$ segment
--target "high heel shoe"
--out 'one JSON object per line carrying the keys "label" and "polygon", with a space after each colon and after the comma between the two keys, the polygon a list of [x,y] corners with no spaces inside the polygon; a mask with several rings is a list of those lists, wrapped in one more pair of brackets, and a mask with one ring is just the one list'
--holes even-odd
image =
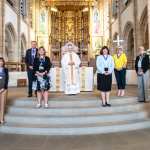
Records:
{"label": "high heel shoe", "polygon": [[5,122],[1,120],[1,124],[4,124]]}
{"label": "high heel shoe", "polygon": [[111,104],[107,104],[107,103],[105,104],[109,107],[111,107]]}
{"label": "high heel shoe", "polygon": [[101,105],[104,107],[106,107],[106,103],[105,105]]}

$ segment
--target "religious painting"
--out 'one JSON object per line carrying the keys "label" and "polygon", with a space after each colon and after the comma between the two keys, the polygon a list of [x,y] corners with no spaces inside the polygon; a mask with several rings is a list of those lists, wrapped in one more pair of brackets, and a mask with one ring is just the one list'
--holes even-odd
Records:
{"label": "religious painting", "polygon": [[41,47],[41,46],[45,48],[46,52],[48,52],[48,38],[46,37],[38,37],[38,48]]}
{"label": "religious painting", "polygon": [[99,12],[97,8],[94,9],[93,18],[93,33],[96,34],[100,34],[100,21]]}
{"label": "religious painting", "polygon": [[40,33],[42,34],[46,34],[47,29],[47,25],[46,14],[46,10],[43,8],[40,13]]}
{"label": "religious painting", "polygon": [[95,53],[99,51],[100,49],[101,51],[102,45],[102,41],[103,43],[102,38],[102,36],[94,36],[96,37],[92,37],[93,49],[94,54]]}

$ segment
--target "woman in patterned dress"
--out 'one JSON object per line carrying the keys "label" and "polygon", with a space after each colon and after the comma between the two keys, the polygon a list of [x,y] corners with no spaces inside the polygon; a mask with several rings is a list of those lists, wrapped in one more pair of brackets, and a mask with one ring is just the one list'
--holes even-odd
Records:
{"label": "woman in patterned dress", "polygon": [[41,106],[41,91],[44,91],[45,107],[45,108],[49,108],[48,103],[48,92],[51,87],[51,81],[50,72],[49,74],[50,68],[51,66],[49,57],[46,57],[46,52],[44,48],[45,47],[40,47],[38,50],[37,58],[35,58],[33,65],[33,69],[35,74],[33,79],[33,83],[32,88],[33,90],[37,90],[37,93],[38,103],[36,107],[36,108],[40,108]]}

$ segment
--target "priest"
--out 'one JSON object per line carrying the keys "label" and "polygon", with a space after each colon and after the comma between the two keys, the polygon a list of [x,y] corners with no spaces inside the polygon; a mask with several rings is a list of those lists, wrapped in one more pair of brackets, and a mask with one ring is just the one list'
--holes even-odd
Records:
{"label": "priest", "polygon": [[79,85],[79,67],[81,62],[78,55],[77,54],[73,52],[73,48],[71,44],[69,44],[68,47],[68,51],[63,57],[61,63],[62,63],[62,67],[64,75],[65,89],[65,94],[72,95],[77,95],[75,94],[80,93],[81,89]]}

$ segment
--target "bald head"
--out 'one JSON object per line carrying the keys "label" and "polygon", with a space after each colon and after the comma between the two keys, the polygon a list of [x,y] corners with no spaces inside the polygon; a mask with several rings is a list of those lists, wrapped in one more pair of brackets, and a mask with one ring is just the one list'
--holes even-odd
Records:
{"label": "bald head", "polygon": [[71,53],[73,52],[73,48],[72,45],[69,45],[68,48],[68,52]]}

